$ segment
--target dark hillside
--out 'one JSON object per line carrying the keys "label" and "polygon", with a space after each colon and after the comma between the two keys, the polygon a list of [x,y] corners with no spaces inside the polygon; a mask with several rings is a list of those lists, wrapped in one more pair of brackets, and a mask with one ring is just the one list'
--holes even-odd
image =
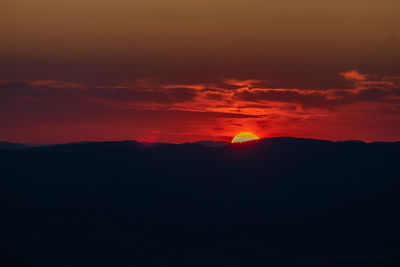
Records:
{"label": "dark hillside", "polygon": [[176,145],[169,144],[145,145],[133,141],[72,144],[17,150],[0,151],[0,206],[2,211],[0,249],[0,263],[4,266],[264,266],[400,266],[400,219],[397,211],[400,204],[400,143],[333,142],[307,139],[274,138],[220,147],[211,147],[200,143]]}

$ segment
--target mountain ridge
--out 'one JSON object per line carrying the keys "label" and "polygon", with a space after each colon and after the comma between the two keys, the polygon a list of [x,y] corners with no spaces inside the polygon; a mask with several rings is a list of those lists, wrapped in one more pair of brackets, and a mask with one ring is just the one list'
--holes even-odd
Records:
{"label": "mountain ridge", "polygon": [[287,267],[334,266],[353,267],[355,262],[366,264],[373,263],[377,266],[399,266],[400,218],[396,211],[400,203],[400,167],[398,163],[400,143],[380,143],[338,142],[289,138],[274,138],[215,148],[200,144],[144,144],[135,141],[67,144],[16,150],[0,150],[0,204],[3,218],[0,222],[0,266],[53,266],[96,267],[161,266],[171,262],[175,266],[283,266]]}
{"label": "mountain ridge", "polygon": [[155,142],[142,142],[134,140],[110,141],[84,141],[67,143],[53,144],[29,144],[19,143],[4,141],[0,141],[0,150],[4,150],[9,149],[13,150],[18,149],[33,149],[45,147],[53,147],[74,146],[97,145],[121,145],[126,144],[144,146],[149,147],[170,145],[171,146],[187,145],[188,144],[201,145],[216,148],[222,148],[228,146],[245,146],[251,144],[263,144],[273,142],[324,142],[337,143],[360,144],[371,144],[375,143],[392,144],[400,143],[400,141],[381,141],[367,142],[360,140],[334,140],[318,139],[308,138],[286,137],[270,137],[246,142],[233,144],[230,142],[223,141],[203,140],[192,142],[177,143]]}

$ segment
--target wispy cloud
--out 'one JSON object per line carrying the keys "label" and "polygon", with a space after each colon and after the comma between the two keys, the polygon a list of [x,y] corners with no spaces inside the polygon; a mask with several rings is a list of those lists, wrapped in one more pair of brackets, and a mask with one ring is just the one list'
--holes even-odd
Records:
{"label": "wispy cloud", "polygon": [[[186,127],[186,131],[195,132],[192,127],[202,127],[203,122],[220,134],[222,130],[228,135],[232,134],[241,129],[275,129],[278,134],[285,127],[293,127],[293,125],[314,125],[330,121],[337,124],[349,119],[342,114],[354,117],[351,121],[354,125],[366,118],[366,114],[375,114],[390,119],[392,124],[394,114],[400,114],[400,78],[396,76],[381,76],[363,73],[357,70],[352,70],[347,72],[339,73],[338,78],[345,79],[349,82],[348,88],[322,88],[274,88],[269,86],[268,81],[258,80],[219,79],[214,83],[200,84],[171,84],[155,79],[139,79],[120,84],[91,86],[81,83],[52,80],[10,81],[4,80],[0,81],[0,120],[3,132],[14,124],[29,125],[69,123],[95,123],[99,126],[103,121],[129,125],[135,120],[137,126],[146,128],[146,132],[163,131],[171,128],[168,123],[174,124],[180,121],[180,127]],[[13,114],[12,119],[4,114]]]}

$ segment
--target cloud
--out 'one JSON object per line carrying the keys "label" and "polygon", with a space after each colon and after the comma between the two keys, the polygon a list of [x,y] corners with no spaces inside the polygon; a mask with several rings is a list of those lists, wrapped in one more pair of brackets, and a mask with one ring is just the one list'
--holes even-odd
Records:
{"label": "cloud", "polygon": [[47,80],[39,80],[26,82],[30,85],[34,87],[38,87],[55,88],[74,88],[83,89],[87,88],[83,85],[78,83],[71,82],[59,81],[49,79]]}
{"label": "cloud", "polygon": [[324,92],[318,93],[315,92],[311,93],[304,93],[298,90],[278,89],[243,89],[234,93],[234,98],[238,100],[252,102],[273,102],[290,103],[297,104],[305,108],[330,108],[336,104],[339,104],[339,101],[329,100]]}
{"label": "cloud", "polygon": [[352,70],[347,72],[339,73],[344,78],[353,82],[353,86],[346,89],[326,89],[322,90],[314,89],[302,89],[254,88],[243,88],[236,90],[233,96],[235,100],[257,103],[272,103],[274,102],[298,105],[304,109],[316,108],[321,109],[333,109],[339,107],[343,107],[350,104],[364,102],[372,102],[391,103],[400,101],[399,96],[400,81],[397,76],[392,77],[388,76],[382,77],[362,74],[357,70]]}
{"label": "cloud", "polygon": [[343,108],[351,104],[372,102],[381,103],[399,103],[400,91],[400,78],[396,76],[382,76],[363,74],[357,70],[351,70],[339,73],[341,77],[351,82],[352,86],[343,89],[293,88],[270,88],[266,80],[259,80],[219,79],[215,83],[201,84],[168,84],[156,79],[138,79],[125,84],[91,87],[80,83],[51,80],[15,81],[0,81],[0,94],[2,103],[9,105],[14,102],[26,103],[31,102],[47,102],[51,105],[65,106],[69,103],[82,102],[91,102],[115,108],[149,110],[177,110],[199,112],[209,112],[257,116],[270,114],[274,109],[284,113],[300,113],[301,109],[306,110],[312,109],[331,110],[338,108]]}
{"label": "cloud", "polygon": [[226,95],[222,93],[207,93],[204,95],[208,98],[212,100],[221,101],[225,99],[226,99]]}
{"label": "cloud", "polygon": [[185,102],[194,100],[197,94],[196,91],[190,88],[170,88],[162,90],[150,90],[138,89],[119,87],[114,87],[112,88],[96,88],[88,89],[90,90],[84,95],[94,100],[105,100],[109,102],[126,103],[137,103],[139,102],[146,103],[171,104]]}
{"label": "cloud", "polygon": [[268,82],[267,80],[253,79],[247,80],[229,79],[222,79],[225,85],[229,85],[238,88],[248,87],[247,88],[258,86],[263,86],[267,84]]}
{"label": "cloud", "polygon": [[[364,74],[357,70],[340,73],[340,79],[346,81],[347,87],[333,88],[274,88],[264,80],[217,79],[214,83],[172,84],[155,79],[141,79],[119,84],[91,86],[81,83],[51,80],[13,81],[0,80],[0,136],[32,136],[24,130],[28,128],[37,129],[39,135],[44,136],[56,130],[59,136],[74,134],[81,139],[82,132],[88,131],[88,138],[103,138],[99,136],[129,136],[130,132],[142,133],[144,137],[150,132],[167,136],[172,135],[184,136],[190,133],[205,133],[201,137],[196,135],[194,139],[207,137],[210,133],[210,129],[222,135],[232,135],[243,129],[252,129],[285,134],[296,133],[286,130],[298,125],[303,125],[303,131],[315,132],[310,130],[317,126],[324,132],[324,126],[330,123],[338,129],[343,125],[356,125],[361,119],[367,124],[371,123],[366,118],[368,114],[393,122],[399,122],[396,118],[399,113],[400,99],[400,76],[383,76]],[[71,126],[75,131],[69,130]]]}
{"label": "cloud", "polygon": [[196,120],[218,118],[256,118],[259,116],[251,114],[230,112],[230,110],[215,110],[197,105],[197,96],[202,92],[193,88],[179,87],[162,88],[157,85],[143,85],[136,88],[129,86],[108,86],[91,88],[81,84],[53,81],[49,82],[37,81],[0,81],[0,129],[12,129],[12,125],[25,125],[25,127],[32,127],[36,125],[67,123],[129,123],[136,122],[143,126],[147,124],[146,119],[138,119],[141,117],[158,121],[173,121],[179,119],[191,121]]}
{"label": "cloud", "polygon": [[358,70],[354,69],[355,70],[346,71],[348,72],[344,72],[338,73],[342,76],[347,80],[352,81],[363,81],[367,80],[368,76],[369,75],[363,74],[361,74]]}

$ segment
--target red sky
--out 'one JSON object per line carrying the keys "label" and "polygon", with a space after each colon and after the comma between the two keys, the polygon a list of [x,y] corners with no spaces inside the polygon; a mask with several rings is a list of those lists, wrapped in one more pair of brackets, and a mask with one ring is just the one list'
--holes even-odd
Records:
{"label": "red sky", "polygon": [[141,141],[182,142],[208,139],[229,140],[239,131],[252,131],[261,137],[290,136],[338,140],[357,139],[369,141],[400,141],[400,18],[397,13],[400,8],[399,1],[354,0],[350,1],[290,0],[245,0],[184,1],[176,0],[95,1],[5,0],[0,3],[0,32],[2,40],[0,48],[0,140],[30,143],[54,143],[93,140],[120,140],[133,139]]}

